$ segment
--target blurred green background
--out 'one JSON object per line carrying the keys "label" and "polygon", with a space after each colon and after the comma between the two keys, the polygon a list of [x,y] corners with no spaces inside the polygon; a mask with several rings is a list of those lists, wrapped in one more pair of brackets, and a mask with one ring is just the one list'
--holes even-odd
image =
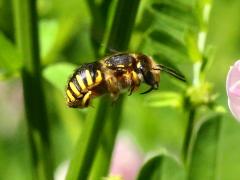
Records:
{"label": "blurred green background", "polygon": [[[206,76],[208,81],[214,83],[214,90],[219,96],[217,100],[219,104],[225,107],[227,111],[224,115],[220,136],[218,167],[218,179],[225,180],[236,180],[240,178],[240,124],[233,118],[228,109],[225,86],[226,76],[230,66],[240,57],[240,0],[214,0],[210,22],[208,42],[214,46],[216,51],[213,63]],[[90,12],[89,7],[90,3],[88,1],[72,0],[65,1],[61,0],[38,0],[39,21],[42,63],[47,66],[57,62],[61,63],[68,62],[78,65],[83,62],[91,62],[96,60],[96,46],[101,46],[101,34],[103,30],[98,28],[103,26],[97,23],[106,23],[104,15],[101,18],[97,13],[98,11]],[[181,110],[169,107],[165,107],[161,108],[148,105],[149,101],[160,92],[169,90],[178,91],[178,88],[169,76],[163,75],[161,81],[159,92],[153,92],[151,96],[135,93],[131,96],[126,98],[124,103],[123,118],[123,122],[121,126],[121,131],[131,135],[136,143],[144,153],[154,152],[160,149],[166,149],[177,156],[180,154],[186,123],[183,119]],[[29,146],[24,111],[21,80],[17,72],[11,78],[7,78],[11,72],[5,72],[1,69],[1,73],[5,74],[3,79],[0,83],[0,179],[9,179],[13,180],[26,179],[31,179],[31,163]],[[69,159],[73,151],[74,145],[81,130],[84,119],[88,110],[79,110],[66,108],[65,97],[63,93],[66,82],[60,82],[62,85],[61,89],[54,88],[49,81],[44,81],[44,89],[46,93],[47,106],[50,122],[50,135],[53,145],[54,167]],[[5,0],[0,0],[0,29],[1,33],[14,42],[14,29],[12,5],[11,1]],[[145,25],[146,27],[150,20],[146,18],[142,26],[138,24],[143,23],[141,14],[149,1],[143,0],[140,6],[138,17],[131,41],[129,51],[139,51],[139,44],[141,37],[138,36],[138,28]],[[0,59],[3,55],[4,47],[0,47]],[[139,93],[147,87],[143,85],[139,91]],[[183,62],[180,67],[185,67]],[[142,52],[147,54],[152,52]],[[57,73],[52,75],[57,77]]]}

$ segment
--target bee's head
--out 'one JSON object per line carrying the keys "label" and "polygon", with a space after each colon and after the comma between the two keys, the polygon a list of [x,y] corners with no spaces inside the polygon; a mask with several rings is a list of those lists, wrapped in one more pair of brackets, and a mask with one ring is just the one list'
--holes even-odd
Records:
{"label": "bee's head", "polygon": [[151,57],[141,54],[137,56],[138,63],[137,64],[137,68],[142,75],[144,82],[149,85],[154,89],[157,89],[159,85],[160,77],[160,73],[159,69],[154,61]]}
{"label": "bee's head", "polygon": [[184,76],[180,73],[176,71],[175,70],[160,64],[156,64],[154,60],[149,56],[144,55],[142,54],[138,54],[140,55],[136,55],[137,63],[137,68],[139,72],[142,76],[145,83],[151,86],[150,89],[142,94],[147,93],[153,90],[154,89],[158,89],[159,85],[160,77],[160,73],[161,71],[165,72],[178,79],[185,82],[186,81]]}

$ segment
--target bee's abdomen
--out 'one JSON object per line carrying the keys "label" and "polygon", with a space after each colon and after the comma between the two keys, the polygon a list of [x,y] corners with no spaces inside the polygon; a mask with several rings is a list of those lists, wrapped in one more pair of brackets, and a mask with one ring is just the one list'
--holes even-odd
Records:
{"label": "bee's abdomen", "polygon": [[98,86],[102,81],[103,79],[103,75],[101,72],[99,63],[92,63],[90,64],[85,64],[78,68],[70,79],[68,83],[67,92],[66,90],[68,105],[71,107],[81,107],[79,108],[87,107],[91,98],[96,93],[92,91],[94,91],[94,87]]}

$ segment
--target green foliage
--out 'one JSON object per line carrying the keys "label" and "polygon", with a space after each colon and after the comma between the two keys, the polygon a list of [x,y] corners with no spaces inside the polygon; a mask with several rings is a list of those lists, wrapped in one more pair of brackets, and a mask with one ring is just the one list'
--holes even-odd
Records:
{"label": "green foliage", "polygon": [[51,146],[49,134],[49,130],[47,114],[47,110],[46,106],[44,93],[42,85],[41,71],[40,67],[41,65],[40,61],[38,35],[37,21],[36,2],[28,0],[21,1],[19,0],[14,0],[14,9],[16,33],[16,40],[21,59],[23,60],[23,65],[21,73],[23,84],[24,101],[25,101],[26,118],[28,127],[29,136],[32,158],[32,166],[33,175],[42,180],[53,179],[53,166]]}
{"label": "green foliage", "polygon": [[71,163],[69,167],[66,179],[86,179],[89,175],[91,166],[95,156],[96,151],[97,153],[97,148],[101,133],[103,129],[106,118],[105,117],[107,113],[108,108],[105,107],[106,103],[107,105],[108,100],[106,98],[102,98],[104,99],[99,103],[99,107],[103,107],[105,108],[98,108],[98,109],[95,113],[93,112],[89,112],[89,115],[88,120],[85,125],[85,130],[83,134],[80,137],[77,143],[77,145],[74,153],[72,159]]}
{"label": "green foliage", "polygon": [[164,107],[181,108],[183,105],[183,101],[182,97],[179,93],[173,92],[167,91],[169,92],[157,92],[153,93],[146,98],[146,102],[148,106],[162,108],[160,107]]}
{"label": "green foliage", "polygon": [[209,117],[203,122],[196,127],[196,128],[200,128],[196,130],[195,138],[193,141],[192,153],[189,165],[189,180],[193,179],[195,180],[199,179],[204,179],[209,180],[218,179],[218,168],[219,152],[218,148],[219,148],[220,135],[219,137],[220,131],[221,117],[218,113]]}
{"label": "green foliage", "polygon": [[166,153],[158,153],[160,154],[154,156],[146,161],[140,170],[139,174],[137,179],[140,180],[148,179],[151,180],[165,180],[169,179],[174,180],[182,180],[186,179],[186,173],[182,164],[174,157],[169,154],[169,152],[164,152]]}
{"label": "green foliage", "polygon": [[4,78],[5,77],[10,76],[19,72],[22,66],[22,60],[19,54],[19,53],[14,45],[4,34],[0,32],[0,70],[0,78]]}
{"label": "green foliage", "polygon": [[62,92],[63,95],[65,92],[65,87],[62,85],[67,82],[70,77],[71,73],[72,75],[77,66],[69,63],[56,63],[56,64],[48,66],[44,69],[43,73],[43,77],[47,80],[55,87]]}
{"label": "green foliage", "polygon": [[[239,128],[228,115],[222,122],[223,113],[227,105],[226,97],[222,95],[225,91],[223,79],[230,64],[230,59],[239,57],[239,42],[235,42],[239,33],[237,29],[239,23],[235,17],[239,17],[237,0],[230,2],[206,0],[136,0],[132,1],[124,0],[86,0],[82,1],[72,0],[67,1],[61,0],[37,0],[38,18],[36,20],[36,9],[28,7],[35,1],[26,0],[16,3],[12,12],[11,1],[0,0],[0,78],[6,80],[21,74],[23,78],[23,86],[25,98],[28,134],[20,135],[24,140],[24,145],[19,146],[14,137],[7,137],[8,131],[0,127],[0,157],[4,163],[1,167],[0,178],[5,179],[13,170],[17,174],[15,179],[27,179],[30,175],[31,168],[18,167],[7,162],[28,161],[24,157],[28,155],[26,139],[30,139],[30,144],[33,162],[32,166],[39,179],[52,179],[53,167],[66,159],[71,159],[66,179],[102,179],[121,179],[120,176],[108,176],[116,135],[122,130],[132,135],[145,154],[154,151],[164,148],[169,153],[155,156],[144,163],[139,173],[138,179],[178,179],[239,179],[239,163],[238,152],[234,151],[240,146],[236,143],[239,136]],[[83,110],[70,109],[65,106],[64,95],[67,81],[77,67],[84,63],[95,61],[107,54],[108,49],[120,51],[139,52],[152,56],[157,62],[175,69],[186,76],[187,82],[183,83],[168,77],[166,73],[161,73],[161,82],[159,90],[143,96],[134,93],[128,98],[121,97],[116,103],[112,104],[108,96],[93,100],[93,107]],[[6,109],[20,109],[15,96],[19,91],[20,86],[13,84],[9,89],[18,89],[6,95],[0,105]],[[55,143],[55,139],[63,144],[71,144],[63,150],[59,150]],[[21,122],[16,131],[26,132],[25,124]],[[2,150],[5,144],[13,149],[9,154],[8,150]],[[57,150],[57,157],[52,157],[52,147]],[[9,124],[19,124],[11,121],[10,117],[4,117]],[[146,88],[143,82],[139,92]],[[13,11],[15,15],[15,28],[13,24]],[[43,89],[48,93],[47,99],[44,95]],[[236,52],[228,52],[234,47]],[[209,16],[214,13],[212,22]],[[49,142],[53,138],[53,145]],[[55,96],[58,91],[60,96]],[[58,129],[54,135],[54,129]],[[12,98],[14,103],[10,104]]]}
{"label": "green foliage", "polygon": [[[155,156],[148,160],[141,169],[138,176],[137,180],[142,180],[148,179],[150,180],[157,179],[161,178],[157,175],[161,174],[161,170],[159,173],[160,166],[161,167],[164,156],[162,155],[157,155],[159,156]],[[156,173],[158,174],[155,174]]]}
{"label": "green foliage", "polygon": [[[93,166],[93,172],[98,174],[91,174],[94,179],[98,179],[106,175],[107,175],[109,167],[111,154],[119,126],[120,122],[120,116],[122,108],[123,97],[121,97],[116,107],[112,109],[110,120],[104,124],[107,118],[107,110],[110,103],[105,98],[101,100],[96,113],[95,120],[92,116],[89,120],[88,118],[89,124],[86,125],[86,131],[82,138],[77,145],[81,148],[81,151],[75,153],[70,165],[69,170],[67,175],[67,179],[86,179],[89,175],[90,170],[96,153],[97,155],[96,164],[100,164],[97,162],[107,161],[102,167],[97,167]],[[112,22],[110,30],[108,32],[110,33],[106,36],[107,40],[107,46],[121,50],[127,49],[134,23],[135,18],[140,0],[135,0],[130,3],[126,0],[116,2],[116,8],[113,15],[113,19],[109,18]],[[107,134],[110,138],[105,137],[104,132],[101,141],[106,141],[107,147],[104,147],[106,150],[103,155],[98,155],[97,153],[98,142],[100,138],[104,125],[108,134]],[[110,127],[111,134],[108,133]],[[107,151],[107,156],[104,155]],[[100,150],[99,153],[103,153]],[[94,169],[100,169],[100,171]],[[127,12],[131,12],[130,14]]]}

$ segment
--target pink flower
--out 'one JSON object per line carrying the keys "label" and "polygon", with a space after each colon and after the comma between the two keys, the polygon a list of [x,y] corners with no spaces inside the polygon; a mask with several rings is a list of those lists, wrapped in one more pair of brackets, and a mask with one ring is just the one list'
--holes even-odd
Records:
{"label": "pink flower", "polygon": [[234,65],[230,67],[230,69],[227,76],[226,88],[228,97],[228,104],[231,111],[235,118],[239,121],[240,121],[240,60],[237,60]]}
{"label": "pink flower", "polygon": [[132,142],[130,138],[124,137],[120,137],[119,139],[118,137],[116,144],[113,154],[113,156],[111,164],[110,177],[115,176],[122,177],[122,179],[127,180],[135,180],[138,172],[141,166],[143,161],[143,157],[141,153],[134,143]]}

